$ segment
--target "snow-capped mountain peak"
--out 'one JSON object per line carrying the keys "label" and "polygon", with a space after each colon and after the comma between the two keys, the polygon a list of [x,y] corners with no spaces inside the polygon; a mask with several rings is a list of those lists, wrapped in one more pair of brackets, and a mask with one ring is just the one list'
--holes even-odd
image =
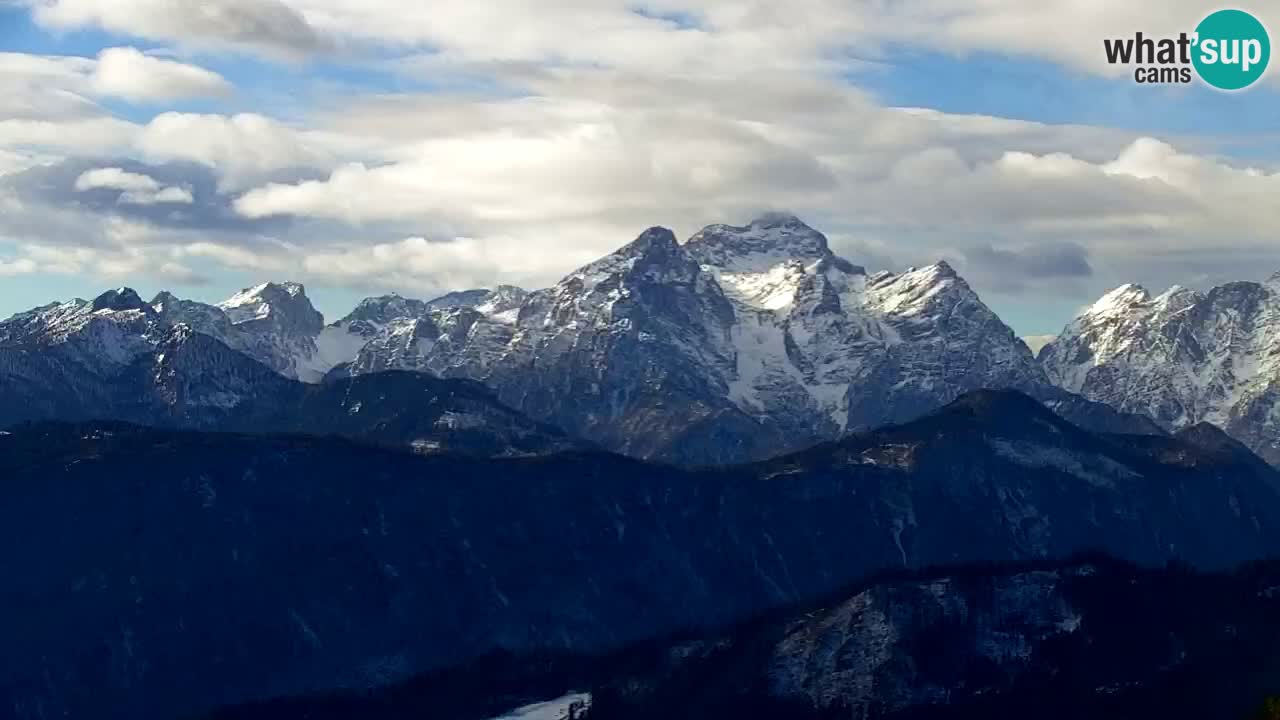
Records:
{"label": "snow-capped mountain peak", "polygon": [[746,226],[712,225],[698,232],[684,246],[685,251],[706,271],[713,275],[728,297],[743,310],[783,311],[797,303],[808,276],[825,275],[833,269],[839,274],[862,274],[862,269],[836,256],[830,251],[826,237],[791,214],[770,214],[754,220]]}
{"label": "snow-capped mountain peak", "polygon": [[593,287],[598,283],[612,276],[635,273],[661,273],[675,266],[688,266],[688,257],[680,246],[673,232],[664,227],[651,227],[643,232],[634,240],[608,255],[581,268],[569,276],[581,280],[586,287]]}
{"label": "snow-capped mountain peak", "polygon": [[867,283],[869,300],[884,312],[899,316],[909,316],[933,312],[940,303],[950,303],[961,299],[978,302],[976,294],[946,261],[940,261],[934,264],[920,268],[910,268],[899,274],[878,274]]}
{"label": "snow-capped mountain peak", "polygon": [[323,329],[316,339],[316,353],[305,362],[307,376],[318,379],[339,368],[341,373],[360,374],[389,369],[402,369],[443,373],[452,365],[468,362],[467,358],[459,354],[456,342],[468,342],[468,338],[509,337],[529,292],[516,286],[500,285],[494,288],[456,291],[426,302],[393,294],[365,299],[347,316]]}
{"label": "snow-capped mountain peak", "polygon": [[1154,297],[1138,285],[1125,285],[1110,292],[1068,324],[1061,335],[1041,351],[1040,359],[1050,379],[1065,389],[1127,411],[1147,414],[1168,429],[1178,429],[1206,421],[1219,425],[1273,461],[1280,458],[1280,414],[1280,285],[1268,283],[1236,282],[1217,287],[1203,293],[1177,285]]}
{"label": "snow-capped mountain peak", "polygon": [[386,295],[365,298],[345,317],[335,324],[344,324],[365,323],[374,328],[384,325],[394,319],[403,318],[420,317],[426,315],[431,305],[422,301],[403,297],[395,293]]}
{"label": "snow-capped mountain peak", "polygon": [[518,315],[519,309],[529,295],[528,291],[514,285],[499,285],[491,289],[485,288],[452,292],[425,303],[428,308],[435,309],[461,307],[472,308],[484,315],[501,322],[514,323]]}
{"label": "snow-capped mountain peak", "polygon": [[324,324],[322,315],[314,309],[306,295],[304,286],[298,283],[290,282],[279,283],[267,282],[241,291],[216,306],[226,312],[232,323],[238,325],[253,322],[269,321],[282,329],[318,333]]}
{"label": "snow-capped mountain peak", "polygon": [[215,306],[224,313],[235,328],[235,339],[229,344],[264,362],[281,374],[310,382],[318,382],[323,373],[315,367],[316,339],[324,329],[324,318],[312,305],[302,284],[291,282],[278,283],[268,282],[241,291]]}
{"label": "snow-capped mountain peak", "polygon": [[[795,262],[805,265],[835,257],[829,247],[827,238],[792,215],[770,214],[754,220],[744,227],[721,224],[708,226],[693,236],[685,245],[686,250],[702,265],[717,268],[726,273],[753,273],[766,272],[780,264]],[[846,271],[854,271],[852,266]]]}
{"label": "snow-capped mountain peak", "polygon": [[150,311],[150,306],[144,302],[134,289],[126,287],[121,287],[116,289],[104,292],[92,301],[91,306],[93,312],[105,310],[116,312],[123,311]]}
{"label": "snow-capped mountain peak", "polygon": [[1093,318],[1113,317],[1130,313],[1133,309],[1149,302],[1151,298],[1150,293],[1142,286],[1135,284],[1124,284],[1105,294],[1085,311],[1084,315]]}
{"label": "snow-capped mountain peak", "polygon": [[499,285],[488,293],[480,302],[473,306],[480,313],[500,322],[514,323],[518,317],[519,310],[530,293],[519,287],[511,285]]}

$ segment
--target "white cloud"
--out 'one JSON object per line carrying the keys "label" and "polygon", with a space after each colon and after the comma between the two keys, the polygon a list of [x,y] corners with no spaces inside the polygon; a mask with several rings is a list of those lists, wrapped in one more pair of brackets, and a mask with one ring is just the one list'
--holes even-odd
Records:
{"label": "white cloud", "polygon": [[106,155],[128,149],[140,128],[135,123],[114,116],[98,103],[97,98],[118,97],[133,101],[164,101],[202,95],[224,95],[231,87],[220,76],[193,65],[152,57],[127,46],[103,49],[97,59],[68,56],[47,56],[17,53],[0,53],[0,96],[5,97],[0,112],[0,172],[49,162],[63,155]]}
{"label": "white cloud", "polygon": [[[51,28],[95,27],[214,54],[230,49],[295,56],[337,49],[395,57],[359,68],[389,70],[449,88],[425,95],[333,92],[321,111],[303,104],[263,108],[256,114],[223,115],[165,112],[138,124],[114,118],[95,101],[105,95],[149,101],[226,92],[225,80],[206,70],[119,47],[97,59],[0,54],[0,174],[65,156],[118,157],[121,168],[191,161],[209,168],[194,197],[184,177],[155,174],[155,188],[125,189],[99,206],[31,207],[20,226],[25,242],[46,236],[98,237],[99,215],[119,214],[163,224],[168,217],[198,217],[218,230],[142,234],[119,241],[169,254],[139,267],[210,265],[301,272],[328,282],[393,289],[510,281],[539,285],[625,242],[649,224],[665,224],[684,236],[707,222],[740,221],[767,207],[795,210],[845,243],[854,260],[929,262],[940,256],[995,260],[1032,269],[1060,260],[1137,279],[1162,251],[1170,267],[1209,251],[1256,260],[1280,230],[1275,171],[1211,156],[1212,138],[1147,138],[1123,129],[1047,124],[918,108],[887,108],[850,85],[902,45],[959,56],[985,51],[1061,63],[1074,70],[1111,76],[1102,56],[1103,37],[1179,32],[1216,6],[1197,0],[1172,0],[1161,5],[1069,0],[899,0],[894,3],[800,0],[794,2],[649,0],[642,15],[629,0],[507,0],[427,4],[402,0],[180,0],[52,0],[36,5],[35,19]],[[0,230],[20,224],[0,217]]]}
{"label": "white cloud", "polygon": [[288,56],[309,53],[324,46],[324,42],[298,11],[280,0],[30,0],[34,18],[43,25],[56,29],[95,27],[126,35],[186,43],[205,48],[241,48]]}
{"label": "white cloud", "polygon": [[39,267],[35,262],[28,258],[21,258],[14,260],[6,260],[0,259],[0,277],[21,275],[34,273],[38,271]]}
{"label": "white cloud", "polygon": [[430,241],[421,237],[410,237],[399,241],[323,249],[307,253],[300,268],[309,278],[329,284],[431,294],[459,287],[475,287],[506,283],[538,286],[549,277],[564,273],[566,260],[578,265],[594,258],[529,253],[531,236],[491,236],[482,240],[464,237],[440,241]]}
{"label": "white cloud", "polygon": [[198,66],[143,53],[134,47],[110,47],[101,50],[96,58],[38,55],[19,53],[0,53],[0,86],[7,94],[5,112],[7,117],[35,118],[76,117],[100,115],[106,113],[90,98],[111,97],[134,101],[154,102],[205,96],[222,96],[231,92],[233,86],[218,74]]}
{"label": "white cloud", "polygon": [[12,148],[25,150],[33,147],[67,153],[99,154],[111,152],[113,148],[123,148],[129,144],[137,128],[130,122],[108,117],[86,119],[44,120],[0,119],[0,148]]}
{"label": "white cloud", "polygon": [[260,181],[276,171],[330,166],[334,163],[333,154],[318,135],[296,130],[267,117],[255,114],[240,114],[229,116],[165,112],[152,119],[137,136],[136,146],[145,158],[152,161],[192,161],[217,169],[226,188],[236,188]]}
{"label": "white cloud", "polygon": [[[441,56],[466,62],[565,62],[654,71],[740,73],[769,68],[812,69],[847,63],[854,54],[865,62],[883,59],[895,44],[908,44],[958,56],[984,51],[1047,60],[1099,75],[1117,76],[1125,70],[1105,63],[1102,38],[1130,36],[1140,30],[1154,37],[1192,30],[1201,18],[1222,6],[1215,0],[1167,0],[1158,4],[1099,0],[901,0],[892,3],[839,0],[796,0],[783,6],[769,0],[652,0],[639,4],[625,0],[486,0],[482,2],[427,3],[403,0],[30,0],[36,20],[52,28],[100,27],[118,33],[207,47],[235,47],[291,56],[364,43],[431,48]],[[1271,6],[1261,0],[1234,4],[1265,17]]]}
{"label": "white cloud", "polygon": [[34,165],[39,164],[40,160],[26,153],[21,153],[0,149],[0,176],[17,172],[28,169]]}
{"label": "white cloud", "polygon": [[143,191],[133,191],[122,193],[118,201],[123,204],[145,205],[166,204],[191,204],[195,201],[190,189],[173,186],[169,186],[153,192]]}
{"label": "white cloud", "polygon": [[224,267],[241,270],[291,272],[296,271],[296,263],[292,263],[286,258],[259,248],[255,251],[240,247],[201,240],[173,248],[177,257],[200,263],[216,262]]}
{"label": "white cloud", "polygon": [[227,95],[233,90],[229,82],[216,73],[191,65],[147,55],[130,46],[104,49],[99,55],[91,80],[93,89],[97,94],[122,98],[133,101],[157,101],[195,97]]}
{"label": "white cloud", "polygon": [[0,108],[0,120],[32,120],[66,118],[85,118],[102,114],[102,110],[88,97],[86,78],[92,73],[96,61],[88,58],[34,55],[21,53],[0,53],[0,90],[6,102]]}
{"label": "white cloud", "polygon": [[153,178],[144,174],[128,172],[120,168],[111,167],[88,170],[77,177],[74,186],[76,190],[82,192],[101,189],[120,191],[117,201],[122,204],[141,205],[170,204],[193,204],[194,198],[190,189],[176,186],[163,187]]}
{"label": "white cloud", "polygon": [[200,273],[181,263],[171,259],[171,253],[163,249],[139,247],[93,248],[35,244],[25,244],[18,247],[19,257],[12,261],[0,262],[0,275],[37,273],[61,275],[79,275],[107,281],[134,281],[143,276],[176,283],[195,284],[205,281]]}
{"label": "white cloud", "polygon": [[82,192],[94,189],[110,189],[124,191],[149,191],[153,192],[159,190],[160,186],[153,178],[143,174],[127,172],[120,168],[111,167],[94,169],[84,172],[75,180],[75,189]]}

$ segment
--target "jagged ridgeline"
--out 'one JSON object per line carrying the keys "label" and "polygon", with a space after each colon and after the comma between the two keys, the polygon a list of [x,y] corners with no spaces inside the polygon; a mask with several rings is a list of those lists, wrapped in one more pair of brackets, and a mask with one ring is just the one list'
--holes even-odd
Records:
{"label": "jagged ridgeline", "polygon": [[1071,425],[1025,394],[984,390],[912,423],[854,435],[795,455],[738,467],[686,470],[589,450],[507,460],[419,453],[330,438],[166,431],[119,424],[36,423],[0,436],[0,560],[6,579],[0,623],[0,693],[21,717],[183,717],[224,705],[328,689],[378,686],[501,650],[600,653],[687,627],[723,628],[770,607],[817,597],[883,568],[1062,556],[1092,546],[1147,565],[1181,557],[1203,568],[1220,568],[1280,552],[1280,479],[1274,469],[1211,426],[1199,425],[1175,436],[1101,435]]}
{"label": "jagged ridgeline", "polygon": [[[499,402],[603,448],[635,456],[697,465],[760,459],[860,430],[908,420],[979,388],[1019,388],[1071,420],[1096,429],[1158,433],[1153,422],[1057,389],[1028,349],[946,263],[900,273],[868,272],[833,253],[825,237],[790,215],[769,215],[744,226],[711,225],[681,245],[670,231],[653,227],[616,252],[571,273],[553,287],[531,292],[512,287],[455,293],[427,303],[391,295],[365,300],[349,316],[326,326],[298,284],[263,284],[215,306],[178,299],[164,292],[148,303],[127,289],[35,309],[0,324],[0,425],[31,419],[115,418],[157,425],[225,429],[277,427],[260,419],[277,411],[273,375],[313,384],[395,370],[479,381],[493,390]],[[372,392],[353,413],[373,412],[382,393]],[[339,432],[342,428],[312,425],[308,432]],[[438,441],[422,427],[420,445]]]}
{"label": "jagged ridgeline", "polygon": [[1065,389],[1122,410],[1149,416],[1168,429],[1178,429],[1206,421],[1220,426],[1271,462],[1280,461],[1280,290],[1280,276],[1274,276],[1264,283],[1234,282],[1202,292],[1176,286],[1155,297],[1138,285],[1125,285],[1109,293],[1074,320],[1039,356],[1051,380]]}

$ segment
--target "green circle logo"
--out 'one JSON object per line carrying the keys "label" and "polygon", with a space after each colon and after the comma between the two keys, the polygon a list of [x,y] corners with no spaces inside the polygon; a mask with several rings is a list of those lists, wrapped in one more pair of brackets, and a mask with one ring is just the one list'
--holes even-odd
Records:
{"label": "green circle logo", "polygon": [[1264,74],[1270,58],[1270,43],[1266,28],[1252,15],[1241,10],[1229,9],[1215,12],[1203,19],[1197,27],[1192,61],[1197,72],[1206,83],[1221,90],[1240,90],[1253,84]]}

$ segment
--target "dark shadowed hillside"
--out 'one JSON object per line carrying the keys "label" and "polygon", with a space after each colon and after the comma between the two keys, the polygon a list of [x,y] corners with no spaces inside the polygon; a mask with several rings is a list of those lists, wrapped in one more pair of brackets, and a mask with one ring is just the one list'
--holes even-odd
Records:
{"label": "dark shadowed hillside", "polygon": [[978,393],[918,421],[763,464],[693,472],[593,452],[500,461],[430,456],[330,439],[165,432],[120,425],[33,425],[0,437],[0,568],[6,575],[0,631],[15,640],[0,652],[1,691],[24,718],[52,709],[71,716],[165,716],[260,697],[381,684],[502,648],[601,651],[680,628],[729,625],[764,608],[815,597],[881,568],[1057,556],[1096,546],[1137,562],[1159,564],[1178,555],[1204,567],[1223,567],[1280,550],[1280,508],[1275,472],[1252,456],[1193,438],[1102,436],[1082,431],[1017,393]]}
{"label": "dark shadowed hillside", "polygon": [[586,720],[700,719],[704,718],[830,720],[849,717],[883,720],[1136,720],[1140,718],[1266,720],[1261,710],[1280,695],[1280,565],[1270,561],[1222,574],[1201,574],[1176,564],[1160,569],[1143,569],[1100,556],[1079,556],[1066,561],[936,568],[883,574],[817,601],[770,612],[726,630],[709,633],[688,632],[643,643],[609,655],[496,655],[371,692],[318,694],[226,708],[213,716],[219,720],[360,719],[383,720],[428,717],[481,720],[527,704],[576,693],[591,696]]}

